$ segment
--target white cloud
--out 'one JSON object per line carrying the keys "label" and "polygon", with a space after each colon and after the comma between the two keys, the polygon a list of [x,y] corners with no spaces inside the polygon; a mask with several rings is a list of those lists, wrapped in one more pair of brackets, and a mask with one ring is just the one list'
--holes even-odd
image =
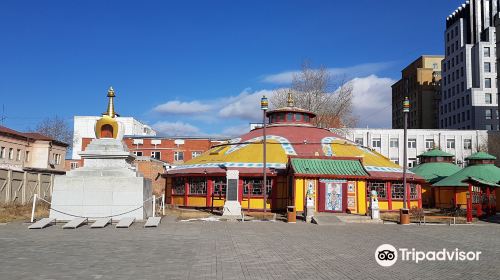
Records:
{"label": "white cloud", "polygon": [[[344,76],[344,75],[348,78],[364,76],[375,74],[380,71],[386,69],[394,64],[393,62],[381,62],[379,63],[367,63],[341,68],[328,68],[329,73],[333,76]],[[287,71],[275,74],[267,75],[262,79],[263,82],[275,84],[289,84],[293,81],[293,76],[301,72],[298,70],[291,71]]]}
{"label": "white cloud", "polygon": [[353,85],[353,114],[359,118],[358,126],[363,127],[367,126],[371,127],[382,128],[391,127],[392,111],[391,107],[392,101],[392,94],[391,85],[397,81],[387,78],[377,77],[376,74],[361,78],[355,78],[351,81]]}
{"label": "white cloud", "polygon": [[152,111],[164,114],[191,114],[204,113],[209,111],[213,108],[210,104],[206,104],[199,101],[184,102],[176,101],[171,101],[158,105]]}
{"label": "white cloud", "polygon": [[243,124],[241,125],[226,127],[226,128],[222,130],[222,135],[230,137],[233,137],[241,135],[248,132],[250,129],[250,124]]}
{"label": "white cloud", "polygon": [[248,121],[258,121],[262,119],[262,112],[260,108],[260,100],[262,97],[264,95],[269,98],[273,95],[273,90],[262,90],[251,92],[247,89],[241,93],[237,96],[231,97],[227,99],[228,101],[220,110],[218,114],[220,117],[227,118],[237,118],[242,119]]}
{"label": "white cloud", "polygon": [[201,133],[199,128],[192,125],[191,124],[178,121],[177,122],[159,121],[151,126],[161,135],[166,136],[189,136],[200,135]]}

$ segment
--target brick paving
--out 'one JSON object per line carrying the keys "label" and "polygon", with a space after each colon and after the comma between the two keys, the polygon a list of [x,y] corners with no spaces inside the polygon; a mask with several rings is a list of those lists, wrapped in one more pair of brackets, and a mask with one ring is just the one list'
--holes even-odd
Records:
{"label": "brick paving", "polygon": [[[112,227],[101,229],[90,229],[87,225],[75,230],[64,230],[58,225],[42,230],[28,230],[26,224],[16,223],[0,226],[0,279],[466,279],[498,279],[500,275],[500,224],[490,224],[447,226],[421,226],[413,225],[407,226],[372,224],[343,224],[324,226],[300,223],[290,224],[278,222],[178,222],[164,220],[159,228],[144,229],[138,222],[129,229],[116,229]],[[374,259],[375,248],[384,243],[421,250],[455,249],[483,251],[479,262],[422,262],[418,264],[399,261],[392,267],[386,268],[379,266]]]}

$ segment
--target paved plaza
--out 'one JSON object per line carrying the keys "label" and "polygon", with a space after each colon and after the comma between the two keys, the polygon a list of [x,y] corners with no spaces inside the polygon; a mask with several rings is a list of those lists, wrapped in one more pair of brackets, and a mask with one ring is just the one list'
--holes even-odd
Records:
{"label": "paved plaza", "polygon": [[[407,226],[374,224],[343,224],[324,226],[303,223],[291,224],[279,222],[179,222],[164,220],[159,228],[144,229],[138,222],[128,229],[117,229],[113,227],[94,229],[84,226],[75,230],[63,230],[59,224],[42,230],[28,230],[25,223],[13,223],[0,226],[0,279],[225,279],[498,279],[500,275],[500,224],[459,225],[455,226],[431,225],[424,226],[412,225]],[[386,268],[378,265],[374,258],[375,249],[386,242],[397,247],[414,248],[421,250],[458,249],[468,251],[482,251],[480,261],[423,262],[419,263],[398,261],[394,266]]]}

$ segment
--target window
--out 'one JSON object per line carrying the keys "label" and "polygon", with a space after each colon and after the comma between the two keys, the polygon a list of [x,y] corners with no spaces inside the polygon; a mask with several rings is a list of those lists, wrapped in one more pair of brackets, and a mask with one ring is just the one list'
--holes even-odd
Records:
{"label": "window", "polygon": [[189,194],[198,195],[206,195],[207,193],[207,187],[206,180],[203,178],[190,178],[189,183]]}
{"label": "window", "polygon": [[200,151],[194,151],[191,153],[191,157],[194,158],[195,158],[201,155],[203,153]]}
{"label": "window", "polygon": [[438,63],[433,63],[433,69],[438,69]]}
{"label": "window", "polygon": [[292,113],[288,113],[286,114],[287,118],[287,121],[290,122],[293,120],[293,114]]}
{"label": "window", "polygon": [[381,146],[381,139],[379,138],[376,138],[372,139],[372,147],[375,148],[380,148]]}
{"label": "window", "polygon": [[485,96],[485,103],[488,104],[492,104],[492,94],[490,93],[486,93]]}
{"label": "window", "polygon": [[493,128],[494,127],[490,124],[486,124],[488,125],[485,125],[485,129],[488,130],[492,130]]}
{"label": "window", "polygon": [[490,109],[486,109],[485,112],[485,119],[489,120],[492,119],[492,110]]}
{"label": "window", "polygon": [[184,178],[173,178],[172,183],[172,193],[175,195],[184,195],[185,193],[185,183]]}
{"label": "window", "polygon": [[151,154],[151,158],[153,158],[159,160],[160,160],[161,156],[161,153],[158,151],[152,151]]}
{"label": "window", "polygon": [[417,143],[416,139],[408,139],[408,148],[416,148],[416,141]]}
{"label": "window", "polygon": [[394,163],[399,165],[399,158],[395,157],[391,157],[390,160]]}
{"label": "window", "polygon": [[471,150],[472,148],[472,139],[464,139],[464,149],[467,150]]}
{"label": "window", "polygon": [[215,178],[214,181],[214,189],[213,191],[214,195],[223,196],[225,196],[226,192],[227,185],[225,177],[221,177],[219,178]]}
{"label": "window", "polygon": [[143,156],[143,152],[141,151],[134,151],[133,153],[137,156]]}
{"label": "window", "polygon": [[491,78],[485,78],[485,88],[491,88]]}
{"label": "window", "polygon": [[29,151],[25,151],[25,162],[31,161],[30,160],[30,152]]}
{"label": "window", "polygon": [[483,54],[484,57],[490,57],[490,48],[488,47],[484,47]]}
{"label": "window", "polygon": [[[244,179],[243,182],[243,196],[248,196],[250,192],[251,197],[252,196],[263,196],[263,192],[262,179]],[[272,181],[271,179],[267,179],[266,187],[267,189],[267,196],[271,195],[272,185]]]}
{"label": "window", "polygon": [[426,139],[425,142],[425,148],[428,149],[433,149],[434,147],[434,140],[432,139]]}
{"label": "window", "polygon": [[299,113],[296,113],[295,116],[295,120],[298,121],[302,121],[302,117],[303,115]]}
{"label": "window", "polygon": [[392,199],[401,200],[404,198],[404,191],[403,184],[399,183],[397,184],[392,184],[391,187],[391,193]]}
{"label": "window", "polygon": [[385,183],[381,182],[370,182],[368,183],[367,194],[367,198],[369,198],[371,194],[371,191],[374,190],[377,192],[378,198],[386,199],[387,197],[386,188]]}
{"label": "window", "polygon": [[184,153],[179,151],[175,151],[177,152],[174,152],[174,161],[183,161],[184,159]]}
{"label": "window", "polygon": [[417,163],[417,159],[415,158],[408,158],[408,167],[410,168],[415,167]]}
{"label": "window", "polygon": [[484,71],[488,73],[491,72],[491,63],[489,62],[484,62]]}
{"label": "window", "polygon": [[455,139],[447,139],[447,148],[450,149],[455,149]]}
{"label": "window", "polygon": [[14,155],[13,156],[14,153],[14,149],[13,148],[9,148],[9,157],[8,157],[11,161],[13,159]]}
{"label": "window", "polygon": [[21,150],[19,149],[17,149],[16,159],[17,161],[21,161]]}
{"label": "window", "polygon": [[399,139],[397,138],[391,138],[390,141],[390,147],[393,148],[398,148],[399,144]]}
{"label": "window", "polygon": [[70,164],[70,168],[73,169],[74,169],[78,168],[78,164],[79,166],[78,162],[71,162]]}
{"label": "window", "polygon": [[355,138],[355,143],[361,145],[363,145],[363,138]]}
{"label": "window", "polygon": [[6,148],[4,147],[0,147],[0,158],[5,158]]}
{"label": "window", "polygon": [[309,122],[310,120],[310,116],[308,115],[304,115],[304,120],[305,122]]}
{"label": "window", "polygon": [[418,197],[417,186],[414,184],[410,184],[410,199],[417,199]]}

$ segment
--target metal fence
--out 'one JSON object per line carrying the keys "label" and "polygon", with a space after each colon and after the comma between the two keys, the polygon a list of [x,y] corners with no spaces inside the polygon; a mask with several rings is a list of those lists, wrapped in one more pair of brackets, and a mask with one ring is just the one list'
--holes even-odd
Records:
{"label": "metal fence", "polygon": [[35,193],[40,197],[46,199],[51,197],[54,179],[54,174],[23,171],[19,171],[3,169],[0,169],[0,204],[27,204],[31,202]]}

